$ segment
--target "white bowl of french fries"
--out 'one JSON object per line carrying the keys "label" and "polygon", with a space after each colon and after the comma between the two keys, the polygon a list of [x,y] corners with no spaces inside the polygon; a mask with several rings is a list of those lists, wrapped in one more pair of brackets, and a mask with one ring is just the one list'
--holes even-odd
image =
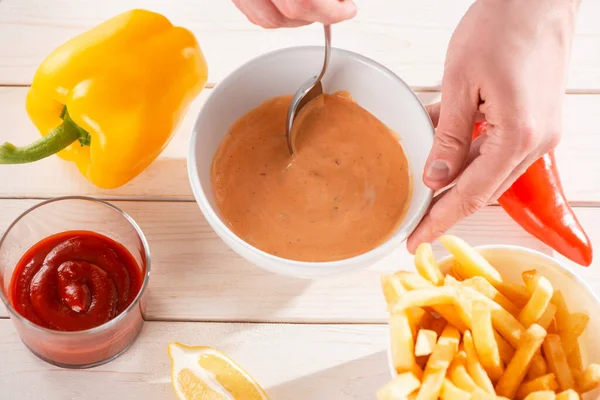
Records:
{"label": "white bowl of french fries", "polygon": [[472,247],[458,237],[448,235],[439,239],[451,255],[436,261],[430,244],[421,245],[415,255],[416,272],[402,271],[382,277],[382,287],[388,305],[390,334],[389,358],[392,379],[377,392],[378,400],[418,399],[465,400],[469,399],[584,400],[600,398],[600,343],[593,332],[600,332],[600,301],[590,288],[578,277],[558,261],[541,253],[522,247],[501,245]]}

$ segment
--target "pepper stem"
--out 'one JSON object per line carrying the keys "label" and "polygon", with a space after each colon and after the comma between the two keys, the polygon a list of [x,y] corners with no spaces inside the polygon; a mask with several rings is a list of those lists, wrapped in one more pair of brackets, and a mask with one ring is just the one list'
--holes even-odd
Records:
{"label": "pepper stem", "polygon": [[23,164],[37,161],[52,155],[64,149],[74,142],[78,140],[84,145],[84,141],[88,140],[85,144],[89,144],[89,134],[82,129],[72,121],[66,112],[66,106],[61,115],[63,119],[63,123],[45,136],[26,146],[18,147],[11,143],[6,142],[0,146],[0,164]]}

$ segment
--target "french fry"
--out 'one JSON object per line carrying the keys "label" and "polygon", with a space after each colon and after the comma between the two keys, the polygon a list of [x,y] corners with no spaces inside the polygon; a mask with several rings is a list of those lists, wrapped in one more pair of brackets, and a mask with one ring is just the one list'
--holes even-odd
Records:
{"label": "french fry", "polygon": [[477,385],[486,392],[491,394],[495,394],[494,387],[490,379],[482,365],[475,347],[472,336],[470,331],[466,331],[463,336],[463,344],[467,357],[466,364],[467,370]]}
{"label": "french fry", "polygon": [[537,323],[550,333],[549,330],[554,320],[554,317],[557,310],[557,308],[554,304],[550,303],[549,303],[546,308],[546,309],[542,315],[538,320]]}
{"label": "french fry", "polygon": [[472,392],[479,387],[478,386],[469,374],[466,368],[466,362],[467,356],[463,349],[457,353],[448,369],[448,376],[454,385],[455,385],[459,388],[468,392]]}
{"label": "french fry", "polygon": [[514,304],[505,296],[501,293],[495,288],[484,278],[479,276],[477,276],[464,280],[462,283],[463,286],[468,287],[477,291],[497,303],[503,308],[517,318],[520,311],[518,307]]}
{"label": "french fry", "polygon": [[578,338],[585,330],[589,321],[589,316],[585,314],[581,313],[573,313],[568,318],[569,324],[563,327],[559,327],[559,333],[563,346],[565,354],[568,356],[578,344]]}
{"label": "french fry", "polygon": [[450,277],[452,281],[448,286],[454,286],[457,290],[456,294],[455,309],[460,319],[464,322],[465,326],[470,330],[472,329],[472,299],[463,292],[459,282]]}
{"label": "french fry", "polygon": [[406,372],[396,376],[389,382],[378,390],[377,395],[377,400],[392,400],[403,399],[420,387],[421,383],[417,377],[411,372]]}
{"label": "french fry", "polygon": [[530,294],[528,290],[525,286],[517,284],[510,282],[505,282],[499,287],[496,288],[504,295],[514,304],[518,307],[523,307],[528,301],[530,297]]}
{"label": "french fry", "polygon": [[[417,274],[406,271],[399,271],[394,274],[401,282],[404,287],[409,291],[436,288],[433,284]],[[455,310],[454,306],[441,304],[432,306],[431,309],[449,323],[456,327],[461,333],[468,329],[462,321]],[[441,332],[437,335],[441,334]]]}
{"label": "french fry", "polygon": [[471,400],[497,400],[497,396],[495,394],[491,394],[485,391],[479,387],[477,387],[473,392],[471,395]]}
{"label": "french fry", "polygon": [[456,295],[457,297],[456,306],[462,306],[461,317],[467,326],[471,328],[471,310],[463,306],[476,300],[482,301],[489,306],[491,311],[493,324],[500,334],[506,338],[513,347],[517,346],[521,333],[525,329],[515,317],[495,302],[472,288],[464,286],[451,278],[446,280],[448,287],[454,287],[457,291]]}
{"label": "french fry", "polygon": [[575,346],[572,352],[567,357],[567,361],[572,372],[574,377],[580,374],[584,371],[582,358],[581,353],[579,346]]}
{"label": "french fry", "polygon": [[[547,363],[541,355],[539,349],[534,355],[531,361],[530,370],[532,374],[527,376],[531,379],[542,375],[546,373],[547,369]],[[507,335],[508,340],[510,340],[510,345],[512,346],[517,343],[522,333],[518,333],[517,337],[516,325],[509,329],[508,325],[497,325],[497,328],[500,333],[504,332],[504,335]],[[504,323],[508,324],[508,320],[504,320],[500,319],[500,324]],[[517,345],[513,347],[518,347],[518,343]],[[501,327],[504,330],[500,330]],[[494,317],[494,314],[491,315]]]}
{"label": "french fry", "polygon": [[430,325],[430,330],[433,330],[437,335],[439,337],[443,331],[447,324],[447,322],[445,318],[441,317],[441,318],[434,319]]}
{"label": "french fry", "polygon": [[465,333],[463,332],[469,329],[461,319],[458,314],[455,307],[452,305],[439,305],[431,307],[433,311],[440,315],[447,323],[453,326],[458,329],[461,333]]}
{"label": "french fry", "polygon": [[[495,327],[500,334],[504,336],[512,347],[517,347],[522,333],[524,329],[516,319],[505,310],[496,308],[497,304],[493,302],[489,304],[495,305],[492,311],[492,320]],[[535,371],[537,371],[537,375],[532,377],[536,377],[545,374],[547,369],[545,360],[538,351],[533,357],[531,367]],[[496,343],[501,343],[498,339]]]}
{"label": "french fry", "polygon": [[498,346],[500,357],[504,364],[508,364],[512,358],[514,354],[514,348],[494,329],[494,337]]}
{"label": "french fry", "polygon": [[548,369],[546,360],[542,357],[540,349],[535,354],[527,374],[526,377],[529,380],[542,376],[547,373]]}
{"label": "french fry", "polygon": [[414,338],[417,334],[418,330],[424,327],[428,327],[435,318],[427,311],[422,308],[418,307],[412,307],[405,310],[407,314],[413,335]]}
{"label": "french fry", "polygon": [[578,386],[579,392],[584,393],[588,392],[595,389],[600,383],[600,365],[596,364],[590,364],[581,375],[578,381]]}
{"label": "french fry", "polygon": [[[535,270],[530,270],[522,272],[522,277],[527,289],[532,295],[524,307],[536,307],[535,303],[536,299],[533,295],[540,296],[540,289],[537,289],[540,284],[540,274]],[[547,373],[547,364],[541,355],[539,350],[535,355],[526,377],[529,381],[542,376]],[[548,301],[545,309],[537,321],[538,326],[539,325],[547,331],[553,320],[553,317],[556,312],[556,307],[549,301]],[[524,326],[529,321],[522,321],[521,318],[523,318],[520,312],[519,318],[521,323],[525,322]],[[537,301],[544,301],[544,298],[538,297]],[[543,280],[541,283],[542,286],[547,285]],[[536,295],[536,289],[538,290]]]}
{"label": "french fry", "polygon": [[440,241],[455,257],[446,268],[447,274],[442,273],[429,244],[419,246],[415,259],[416,272],[401,271],[381,277],[381,285],[390,315],[391,357],[398,374],[415,378],[419,386],[415,390],[405,383],[400,391],[399,383],[392,381],[377,392],[379,400],[405,399],[410,400],[446,399],[451,400],[509,400],[544,400],[548,399],[573,400],[600,386],[600,365],[592,364],[584,369],[579,341],[589,322],[589,316],[580,312],[570,313],[563,294],[553,288],[549,280],[533,269],[522,272],[523,284],[504,281],[500,273],[477,251],[460,239],[446,234]]}
{"label": "french fry", "polygon": [[479,300],[485,302],[490,307],[493,325],[504,338],[510,343],[513,348],[517,347],[521,334],[525,329],[515,317],[491,299],[472,289],[467,287],[461,286],[457,288],[461,293],[461,294],[471,301]]}
{"label": "french fry", "polygon": [[[505,281],[493,266],[465,242],[448,234],[439,241],[455,256],[450,274],[443,276],[435,259],[430,245],[421,245],[415,258],[418,274],[405,271],[382,277],[382,288],[391,313],[392,359],[398,373],[408,373],[421,380],[419,390],[401,396],[419,400],[440,398],[445,399],[488,399],[509,398],[542,400],[549,399],[569,400],[580,397],[574,388],[589,391],[600,385],[600,365],[593,364],[584,370],[578,340],[589,322],[589,317],[582,313],[569,313],[564,297],[560,291],[554,291],[549,281],[534,269],[521,273],[525,286]],[[458,351],[459,331],[463,333],[463,351]],[[425,309],[430,309],[441,318],[436,318]],[[559,388],[563,391],[557,397],[554,392]],[[411,349],[412,357],[405,354]],[[495,391],[492,382],[497,380]],[[522,382],[526,375],[529,381]],[[558,333],[546,333],[553,330]]]}
{"label": "french fry", "polygon": [[521,400],[531,393],[538,391],[542,391],[549,390],[556,391],[559,387],[554,374],[550,373],[541,376],[532,380],[522,383],[518,389],[516,395],[516,400]]}
{"label": "french fry", "polygon": [[[425,367],[428,360],[429,356],[415,356],[416,363],[417,365],[420,369],[422,371]],[[421,375],[422,377],[422,374]]]}
{"label": "french fry", "polygon": [[406,290],[410,291],[414,290],[418,290],[436,287],[432,283],[416,273],[412,272],[404,271],[398,271],[393,275],[397,276]]}
{"label": "french fry", "polygon": [[394,275],[383,275],[381,278],[381,285],[382,289],[388,308],[395,304],[406,290],[403,286],[398,276]]}
{"label": "french fry", "polygon": [[495,287],[501,286],[503,280],[500,274],[483,256],[463,240],[453,235],[444,235],[438,239],[442,244],[454,257],[458,262],[457,267],[460,267],[460,273],[463,277],[468,278],[475,276],[482,276],[491,283]]}
{"label": "french fry", "polygon": [[529,300],[525,306],[521,311],[518,318],[519,322],[526,328],[532,324],[537,322],[544,313],[553,295],[553,288],[550,282],[544,277],[541,276],[535,279],[536,286]]}
{"label": "french fry", "polygon": [[524,399],[526,400],[555,400],[556,396],[554,391],[538,391],[530,394]]}
{"label": "french fry", "polygon": [[549,334],[545,339],[542,347],[548,364],[548,370],[555,375],[561,390],[574,389],[575,387],[575,383],[573,375],[568,365],[566,356],[565,354],[560,336],[556,334]]}
{"label": "french fry", "polygon": [[416,365],[414,354],[414,342],[408,317],[405,312],[391,315],[389,321],[389,325],[391,341],[391,355],[393,363],[397,373],[400,374],[406,372],[414,372],[417,366]]}
{"label": "french fry", "polygon": [[555,290],[552,298],[551,303],[555,305],[557,309],[555,316],[556,323],[559,330],[563,328],[568,326],[569,322],[570,313],[563,294],[560,290]]}
{"label": "french fry", "polygon": [[423,374],[422,382],[416,400],[435,400],[439,397],[447,370],[452,360],[457,352],[460,339],[460,332],[452,326],[448,324],[440,336],[432,354],[430,356]]}
{"label": "french fry", "polygon": [[[567,355],[568,363],[573,374],[574,375],[583,371],[583,365],[580,350],[577,341],[574,337],[578,338],[585,329],[587,322],[586,320],[582,330],[583,321],[580,321],[579,327],[573,327],[571,326],[573,322],[577,324],[578,317],[574,317],[575,321],[573,321],[563,294],[559,290],[555,290],[551,303],[556,306],[555,322],[564,347],[566,342],[571,344],[565,345],[571,350]],[[573,328],[574,328],[572,332],[568,332]],[[580,328],[581,332],[577,332]]]}
{"label": "french fry", "polygon": [[513,399],[525,376],[534,356],[542,344],[546,335],[545,330],[537,324],[533,324],[523,333],[513,357],[506,367],[505,371],[496,386],[496,394],[502,396]]}
{"label": "french fry", "polygon": [[416,248],[414,263],[419,274],[433,284],[437,286],[442,284],[444,278],[440,270],[434,255],[432,247],[430,243],[422,243]]}
{"label": "french fry", "polygon": [[[556,319],[554,318],[548,327],[547,333],[558,333],[558,329],[556,323]],[[552,305],[552,303],[549,304]]]}
{"label": "french fry", "polygon": [[[536,322],[545,329],[549,333],[553,333],[554,328],[553,323],[557,308],[552,302],[548,302],[544,311],[540,317]],[[529,270],[523,272],[522,275],[523,280],[526,285],[528,290],[533,294],[535,292],[540,276],[537,270]]]}
{"label": "french fry", "polygon": [[456,260],[453,260],[450,269],[449,274],[459,281],[463,281],[465,279],[460,273],[460,268],[461,268],[458,264]]}
{"label": "french fry", "polygon": [[420,329],[418,332],[415,347],[415,356],[426,356],[431,354],[436,344],[438,335],[435,331],[424,329]]}
{"label": "french fry", "polygon": [[[424,313],[420,313],[420,315],[416,316],[415,322],[418,328],[421,329],[430,329],[431,326],[436,319],[429,311],[425,310],[424,309]],[[409,313],[409,318],[412,318],[410,314]]]}
{"label": "french fry", "polygon": [[580,400],[580,398],[579,394],[575,391],[571,389],[561,392],[556,396],[556,400]]}
{"label": "french fry", "polygon": [[[454,326],[447,325],[442,333],[439,337],[433,352],[432,353],[426,366],[433,369],[447,369],[450,363],[458,351],[458,347],[460,342],[460,333]],[[448,358],[446,353],[450,353],[452,356]]]}
{"label": "french fry", "polygon": [[500,357],[498,346],[495,340],[491,317],[491,313],[487,304],[481,301],[477,300],[472,303],[473,326],[472,330],[473,342],[481,363],[492,382],[497,382],[504,371],[504,367]]}
{"label": "french fry", "polygon": [[452,383],[449,379],[445,378],[442,387],[440,394],[441,400],[471,400],[471,395],[470,393],[459,388]]}
{"label": "french fry", "polygon": [[528,270],[524,271],[521,275],[524,283],[526,287],[531,294],[534,292],[537,285],[537,280],[539,277],[539,273],[534,268],[533,270]]}
{"label": "french fry", "polygon": [[456,298],[456,288],[443,286],[444,287],[436,287],[419,290],[410,291],[403,295],[397,303],[392,307],[392,313],[400,312],[411,307],[425,307],[437,305],[453,305]]}
{"label": "french fry", "polygon": [[408,318],[410,327],[411,327],[411,331],[413,338],[416,337],[417,333],[419,329],[419,323],[421,319],[426,312],[423,308],[417,307],[411,307],[404,310]]}

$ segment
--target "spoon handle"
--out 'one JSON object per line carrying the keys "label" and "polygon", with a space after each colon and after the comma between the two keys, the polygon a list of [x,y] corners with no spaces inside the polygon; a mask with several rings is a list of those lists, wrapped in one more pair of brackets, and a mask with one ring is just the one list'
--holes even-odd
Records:
{"label": "spoon handle", "polygon": [[320,81],[323,77],[328,66],[330,58],[331,48],[331,29],[330,25],[324,25],[325,43],[325,54],[323,67],[319,76],[318,75],[317,81]]}

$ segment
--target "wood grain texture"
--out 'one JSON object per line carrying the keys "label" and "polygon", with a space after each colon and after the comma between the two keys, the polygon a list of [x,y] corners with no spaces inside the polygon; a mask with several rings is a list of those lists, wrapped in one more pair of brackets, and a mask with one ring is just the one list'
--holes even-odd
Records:
{"label": "wood grain texture", "polygon": [[[98,189],[82,177],[74,165],[64,161],[55,156],[30,164],[0,166],[0,198],[47,197],[76,194],[82,194],[113,199],[193,200],[188,178],[186,161],[189,139],[195,119],[202,105],[210,95],[211,90],[206,88],[194,102],[173,138],[161,155],[146,171],[123,187],[112,190]],[[556,151],[557,161],[567,197],[573,204],[594,204],[600,202],[600,182],[590,179],[591,176],[600,176],[600,164],[597,160],[597,150],[600,146],[600,127],[595,121],[596,110],[600,109],[600,94],[565,95],[564,126],[563,138]],[[0,135],[0,141],[11,141],[18,145],[38,139],[38,133],[28,118],[23,105],[27,89],[16,87],[0,87],[0,119],[4,127]],[[424,105],[440,100],[438,92],[417,92]]]}
{"label": "wood grain texture", "polygon": [[[126,185],[114,190],[106,190],[95,187],[80,174],[75,165],[53,156],[32,164],[0,165],[0,198],[40,198],[74,194],[110,198],[170,200],[194,200],[189,183],[186,162],[190,137],[195,120],[203,104],[210,95],[211,89],[206,89],[196,98],[171,141],[157,160],[135,179]],[[0,142],[10,141],[17,145],[22,145],[38,139],[39,133],[28,117],[24,107],[27,88],[15,87],[0,87],[0,119],[4,128],[0,132]],[[429,104],[439,98],[439,94],[435,92],[419,92],[418,96],[424,104]]]}
{"label": "wood grain texture", "polygon": [[[116,197],[177,200],[182,199],[192,200],[192,195],[188,179],[186,162],[188,143],[194,121],[210,90],[205,90],[199,95],[191,106],[186,118],[182,121],[176,134],[158,159],[149,166],[142,174],[125,186],[113,191],[100,189],[91,184],[80,174],[75,165],[54,156],[29,164],[0,166],[0,197],[51,197],[70,194],[85,194],[100,197]],[[17,145],[23,145],[38,139],[39,133],[28,117],[24,106],[27,88],[13,87],[0,87],[0,120],[4,126],[0,135],[0,142],[10,141]]]}
{"label": "wood grain texture", "polygon": [[[385,307],[379,284],[380,274],[401,269],[413,270],[412,257],[403,246],[378,263],[366,269],[313,281],[290,278],[269,273],[243,260],[223,243],[207,224],[195,203],[151,202],[124,201],[113,203],[132,216],[140,225],[149,241],[153,263],[148,295],[147,320],[200,321],[300,322],[305,323],[385,323],[387,319]],[[473,245],[494,244],[515,244],[539,250],[551,255],[551,250],[527,234],[508,217],[501,208],[492,206],[485,209],[456,226],[451,232],[460,236]],[[25,209],[35,204],[36,200],[0,200],[0,233]],[[595,244],[600,242],[600,208],[577,208],[578,214]],[[597,257],[595,263],[587,269],[568,263],[600,293],[600,261]],[[447,254],[436,241],[435,248],[439,256]],[[6,316],[6,310],[1,308],[0,316]]]}
{"label": "wood grain texture", "polygon": [[[380,274],[402,269],[413,270],[413,258],[402,246],[377,264],[363,270],[314,281],[300,280],[271,274],[241,259],[220,240],[204,219],[190,192],[186,165],[189,137],[198,111],[211,92],[208,88],[197,98],[173,139],[154,164],[129,184],[112,191],[97,189],[84,179],[74,166],[54,156],[31,165],[0,166],[0,236],[17,216],[43,198],[74,194],[109,198],[138,222],[151,244],[152,274],[148,291],[147,322],[138,340],[126,354],[105,366],[83,371],[60,370],[37,359],[21,342],[4,306],[0,306],[0,398],[59,400],[68,399],[176,399],[169,382],[170,364],[165,347],[171,340],[190,345],[211,345],[235,359],[266,389],[272,399],[370,399],[389,378],[386,353],[388,338],[387,315],[379,284]],[[322,44],[322,32],[318,26],[270,31],[255,27],[227,0],[0,0],[0,140],[24,144],[39,137],[24,110],[25,93],[36,68],[48,53],[68,39],[124,10],[141,7],[161,12],[178,24],[190,28],[197,36],[210,65],[209,84],[217,83],[241,64],[262,53],[288,46]],[[440,1],[436,0],[358,0],[360,12],[355,20],[334,26],[333,45],[364,54],[389,67],[414,88],[425,105],[438,99],[446,46],[454,28],[473,0]],[[596,152],[600,144],[600,130],[595,117],[600,106],[600,1],[583,1],[576,31],[568,85],[570,93],[565,98],[564,135],[556,153],[565,190],[593,243],[600,243],[600,166]],[[462,222],[451,231],[473,244],[515,244],[554,254],[551,250],[518,227],[499,207],[490,206]],[[600,294],[600,262],[598,256],[590,268],[581,268],[557,255]],[[434,247],[438,257],[447,254],[437,242]]]}
{"label": "wood grain texture", "polygon": [[373,398],[377,389],[389,379],[386,354],[387,338],[387,326],[383,325],[299,325],[182,323],[147,322],[132,348],[120,357],[107,365],[88,370],[73,371],[56,368],[38,359],[23,345],[9,320],[0,320],[0,354],[4,362],[0,363],[0,398],[15,399],[74,400],[82,399],[97,400],[115,399],[176,400],[170,381],[170,361],[166,350],[169,342],[176,341],[189,345],[210,345],[230,356],[253,376],[274,400],[320,399],[360,400]]}
{"label": "wood grain texture", "polygon": [[[302,45],[322,45],[322,30],[316,26],[279,30],[264,30],[250,24],[229,0],[127,0],[107,0],[100,2],[93,0],[3,0],[0,4],[0,84],[29,84],[38,65],[50,51],[70,38],[124,10],[141,7],[163,13],[175,23],[189,28],[197,35],[210,66],[210,82],[217,82],[244,62],[260,54],[283,47]],[[333,31],[333,45],[361,53],[382,63],[393,70],[414,87],[437,87],[441,81],[446,47],[454,29],[473,0],[457,0],[450,2],[427,0],[416,2],[409,0],[359,0],[359,13],[355,20],[336,25]],[[600,12],[600,3],[596,1],[583,1],[576,30],[568,87],[573,90],[600,90],[600,29],[596,21]]]}

